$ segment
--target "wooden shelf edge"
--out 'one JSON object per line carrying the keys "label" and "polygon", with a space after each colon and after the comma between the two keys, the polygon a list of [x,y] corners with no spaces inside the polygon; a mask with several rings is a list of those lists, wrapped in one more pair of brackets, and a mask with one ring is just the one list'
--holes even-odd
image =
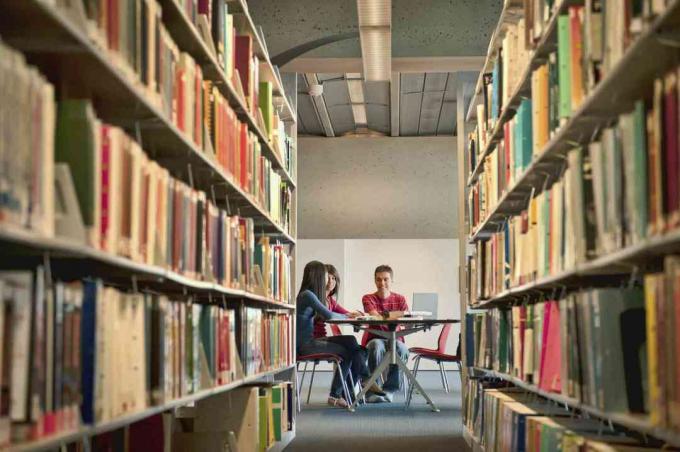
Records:
{"label": "wooden shelf edge", "polygon": [[14,444],[9,447],[8,452],[35,452],[53,449],[80,439],[93,436],[113,430],[174,408],[196,402],[214,395],[220,394],[257,381],[263,378],[275,375],[295,367],[295,365],[289,365],[243,378],[225,385],[203,390],[193,394],[176,399],[162,405],[151,407],[136,413],[127,414],[119,418],[90,426],[85,426],[74,432],[67,432],[35,441],[22,444]]}
{"label": "wooden shelf edge", "polygon": [[243,290],[225,287],[213,282],[195,280],[159,266],[137,262],[128,258],[116,255],[81,244],[65,238],[55,237],[43,237],[31,231],[0,224],[0,241],[10,242],[27,246],[42,251],[60,253],[68,257],[87,259],[92,259],[105,264],[135,272],[165,279],[179,285],[198,292],[213,292],[219,295],[223,295],[233,298],[241,298],[264,303],[275,308],[294,310],[295,305],[282,302]]}

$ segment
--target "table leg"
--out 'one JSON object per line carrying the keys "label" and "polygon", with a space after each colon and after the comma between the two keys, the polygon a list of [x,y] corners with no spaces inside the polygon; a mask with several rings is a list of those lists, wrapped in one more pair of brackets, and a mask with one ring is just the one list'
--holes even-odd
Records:
{"label": "table leg", "polygon": [[432,411],[436,412],[440,411],[421,386],[408,368],[408,366],[400,360],[397,360],[397,364],[402,370],[409,380],[411,385],[415,387],[426,400],[431,407],[432,407]]}
{"label": "table leg", "polygon": [[353,402],[349,408],[349,411],[354,412],[357,405],[359,401],[365,396],[368,391],[368,389],[373,384],[389,365],[391,361],[391,351],[387,351],[383,358],[378,366],[366,381],[365,381],[361,391],[355,398]]}

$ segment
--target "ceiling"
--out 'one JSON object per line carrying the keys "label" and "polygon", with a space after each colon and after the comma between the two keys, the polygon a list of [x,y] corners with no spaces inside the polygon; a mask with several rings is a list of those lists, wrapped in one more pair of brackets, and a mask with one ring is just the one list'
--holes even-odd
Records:
{"label": "ceiling", "polygon": [[[470,72],[470,67],[446,65],[452,60],[470,58],[480,61],[476,68],[481,66],[495,22],[502,6],[502,0],[392,0],[392,65],[393,73],[392,82],[363,82],[363,100],[359,103],[352,101],[347,79],[359,75],[361,53],[359,38],[355,37],[330,43],[298,55],[287,69],[284,62],[282,70],[312,72],[297,74],[298,108],[298,131],[301,135],[338,136],[367,129],[381,134],[397,136],[455,135],[457,82],[475,82],[478,72]],[[274,58],[282,53],[311,42],[345,33],[358,31],[357,0],[248,0],[248,6],[255,23],[262,27],[270,56]],[[323,95],[315,98],[308,94],[309,86],[315,84],[323,85]],[[398,66],[395,61],[418,60],[415,67]],[[358,104],[365,113],[365,124],[356,120]],[[315,61],[309,66],[295,66],[297,61]]]}
{"label": "ceiling", "polygon": [[[398,116],[399,136],[421,136],[454,135],[456,122],[456,89],[458,77],[453,73],[405,73],[399,75],[399,103]],[[326,108],[334,136],[340,136],[353,132],[364,124],[357,123],[353,115],[346,74],[314,74],[324,90],[320,100],[324,106],[314,105],[314,99],[308,93],[308,77],[303,74],[298,74],[298,133],[306,135],[327,135],[319,108]],[[391,133],[390,82],[363,82],[366,111],[367,129],[387,135]]]}
{"label": "ceiling", "polygon": [[[502,6],[502,0],[392,0],[392,57],[421,57],[472,56],[485,55],[489,40]],[[310,41],[337,34],[358,31],[358,24],[356,0],[248,0],[249,9],[256,24],[262,26],[270,55],[274,56],[286,50]],[[330,44],[306,53],[304,57],[327,58],[355,58],[361,56],[359,40],[355,38]]]}

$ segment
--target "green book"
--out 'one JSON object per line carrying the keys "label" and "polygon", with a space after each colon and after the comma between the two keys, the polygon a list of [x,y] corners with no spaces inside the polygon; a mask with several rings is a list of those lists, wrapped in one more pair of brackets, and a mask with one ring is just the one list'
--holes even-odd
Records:
{"label": "green book", "polygon": [[74,184],[79,206],[84,224],[87,228],[96,228],[98,223],[99,187],[99,153],[97,147],[98,124],[90,100],[84,99],[68,99],[58,103],[55,143],[55,161],[68,164]]}
{"label": "green book", "polygon": [[259,393],[258,400],[258,421],[259,426],[258,431],[258,452],[266,452],[268,448],[268,411],[267,396],[265,391],[263,395],[263,388],[261,388]]}
{"label": "green book", "polygon": [[193,316],[193,305],[186,305],[185,313],[184,334],[185,354],[184,358],[185,362],[185,369],[183,377],[185,394],[191,394],[193,391],[193,322],[192,318]]}
{"label": "green book", "polygon": [[568,15],[560,15],[558,18],[558,50],[557,54],[558,58],[559,105],[559,119],[563,120],[571,116],[571,62],[570,39],[570,19]]}
{"label": "green book", "polygon": [[210,378],[214,380],[215,376],[215,370],[213,366],[214,362],[213,358],[213,351],[215,342],[214,337],[213,324],[211,310],[211,306],[201,306],[199,323],[201,347],[206,358],[210,375]]}
{"label": "green book", "polygon": [[269,139],[271,139],[273,130],[273,86],[271,82],[266,81],[259,83],[259,92],[258,94],[259,104],[264,121],[264,125]]}
{"label": "green book", "polygon": [[283,383],[272,387],[272,404],[274,425],[274,433],[276,441],[281,441],[283,432],[282,427],[283,394]]}

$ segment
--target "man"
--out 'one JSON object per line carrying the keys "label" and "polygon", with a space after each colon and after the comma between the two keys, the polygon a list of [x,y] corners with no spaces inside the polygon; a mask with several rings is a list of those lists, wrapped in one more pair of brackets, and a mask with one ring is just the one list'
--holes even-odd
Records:
{"label": "man", "polygon": [[[384,318],[398,318],[404,316],[404,312],[409,310],[404,296],[390,291],[393,275],[393,269],[387,265],[379,265],[374,272],[374,279],[377,291],[363,296],[362,301],[365,311],[372,316]],[[397,365],[390,365],[387,378],[382,388],[386,395],[382,396],[371,394],[366,400],[370,402],[392,401],[394,392],[398,390],[400,385],[401,374]],[[385,354],[388,343],[385,339],[369,333],[367,345],[369,353],[368,362],[370,371],[373,372],[377,367]],[[396,346],[398,357],[403,361],[408,360],[408,350],[402,338],[398,339]],[[388,326],[380,326],[381,330],[388,330]]]}

